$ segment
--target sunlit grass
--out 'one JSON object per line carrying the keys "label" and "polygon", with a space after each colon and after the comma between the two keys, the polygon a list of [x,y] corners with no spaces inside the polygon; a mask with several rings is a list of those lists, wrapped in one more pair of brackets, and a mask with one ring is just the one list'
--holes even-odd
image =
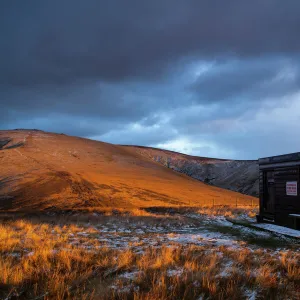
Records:
{"label": "sunlit grass", "polygon": [[[41,219],[1,220],[0,228],[0,299],[8,299],[18,296],[28,299],[113,299],[200,299],[246,299],[246,293],[255,291],[257,299],[299,299],[300,283],[300,253],[291,249],[274,251],[258,248],[254,250],[246,247],[208,246],[184,245],[174,243],[142,246],[133,242],[125,249],[112,249],[98,242],[100,233],[94,226],[95,223],[63,222],[61,218]],[[238,214],[251,215],[254,209],[231,210],[231,216]],[[213,208],[210,212],[214,215],[226,214],[229,208]],[[157,222],[156,218],[149,219],[149,213],[144,218],[145,222]],[[209,207],[197,210],[201,213],[209,213]],[[143,217],[137,214],[137,220]],[[128,218],[131,223],[135,220]]]}

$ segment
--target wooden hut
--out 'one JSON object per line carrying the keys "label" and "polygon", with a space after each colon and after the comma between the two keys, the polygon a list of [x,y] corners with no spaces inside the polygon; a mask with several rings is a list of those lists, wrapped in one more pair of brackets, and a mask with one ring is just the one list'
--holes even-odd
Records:
{"label": "wooden hut", "polygon": [[270,222],[279,225],[289,227],[295,229],[300,229],[300,193],[299,189],[300,181],[300,153],[294,153],[290,154],[263,158],[259,159],[259,180],[260,186],[259,190],[260,204],[260,210],[256,220],[259,222]]}

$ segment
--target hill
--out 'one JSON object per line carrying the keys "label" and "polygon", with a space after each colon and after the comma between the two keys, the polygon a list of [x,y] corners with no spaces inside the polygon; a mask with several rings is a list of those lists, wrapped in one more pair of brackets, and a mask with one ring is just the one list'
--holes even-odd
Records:
{"label": "hill", "polygon": [[198,180],[208,183],[212,185],[250,195],[257,197],[258,195],[259,182],[258,177],[258,162],[254,160],[239,160],[221,159],[202,157],[192,156],[171,151],[148,147],[136,146],[123,146],[134,151],[176,171],[187,175]]}
{"label": "hill", "polygon": [[208,185],[167,168],[131,148],[80,138],[34,130],[15,130],[11,131],[0,131],[0,210],[53,210],[94,208],[98,207],[129,208],[159,206],[196,205],[211,204],[214,200],[217,204],[226,203],[234,203],[238,197],[241,204],[249,203],[253,198]]}

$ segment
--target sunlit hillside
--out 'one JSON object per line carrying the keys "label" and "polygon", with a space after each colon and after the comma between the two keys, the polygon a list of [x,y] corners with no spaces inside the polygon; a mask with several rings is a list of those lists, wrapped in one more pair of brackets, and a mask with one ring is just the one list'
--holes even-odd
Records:
{"label": "sunlit hillside", "polygon": [[257,197],[259,190],[259,179],[258,160],[243,160],[223,159],[188,155],[172,151],[148,147],[136,146],[123,146],[135,153],[138,153],[180,173],[185,174],[193,178],[209,184],[215,186],[239,192],[245,194]]}
{"label": "sunlit hillside", "polygon": [[1,148],[0,153],[1,168],[0,173],[0,203],[1,209],[10,210],[73,209],[113,207],[118,208],[131,208],[155,206],[202,205],[235,204],[251,204],[257,199],[208,185],[173,171],[141,155],[123,147],[96,141],[75,137],[38,131],[16,130],[16,131],[0,131]]}

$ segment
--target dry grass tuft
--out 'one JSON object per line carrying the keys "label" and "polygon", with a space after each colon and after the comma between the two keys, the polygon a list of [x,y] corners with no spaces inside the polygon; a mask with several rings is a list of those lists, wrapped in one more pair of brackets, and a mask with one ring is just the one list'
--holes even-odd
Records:
{"label": "dry grass tuft", "polygon": [[239,216],[243,216],[252,218],[255,217],[258,212],[258,206],[241,206],[237,207],[226,205],[221,205],[217,206],[206,206],[202,207],[197,210],[197,213],[202,214],[218,216],[223,216],[233,218]]}
{"label": "dry grass tuft", "polygon": [[[236,248],[223,246],[205,246],[169,244],[141,247],[136,243],[132,243],[124,250],[109,248],[99,244],[99,234],[92,224],[88,225],[65,223],[60,220],[49,221],[25,220],[2,221],[0,227],[0,299],[11,299],[19,297],[26,299],[142,299],[205,299],[246,299],[248,291],[256,291],[257,299],[299,299],[300,283],[300,252],[289,250],[267,251],[263,249]],[[213,214],[221,214],[225,209],[212,209]]]}

